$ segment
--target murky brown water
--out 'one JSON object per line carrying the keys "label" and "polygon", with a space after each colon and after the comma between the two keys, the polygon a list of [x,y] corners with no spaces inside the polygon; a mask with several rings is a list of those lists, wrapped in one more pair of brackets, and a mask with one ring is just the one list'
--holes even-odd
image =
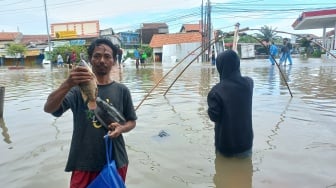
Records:
{"label": "murky brown water", "polygon": [[[294,58],[294,65],[283,67],[283,71],[288,79],[289,86],[293,94],[291,98],[286,86],[280,77],[277,67],[270,66],[268,60],[242,60],[241,73],[253,78],[255,82],[253,110],[253,119],[255,136],[252,160],[228,159],[215,155],[213,143],[213,123],[208,119],[206,97],[209,90],[218,80],[218,74],[212,66],[204,63],[194,63],[181,76],[164,97],[163,93],[185,66],[177,67],[153,92],[137,111],[138,119],[136,129],[125,135],[130,162],[126,183],[128,187],[139,188],[183,188],[187,187],[200,188],[210,187],[279,188],[298,187],[313,188],[336,187],[336,61],[323,62],[319,59],[300,60]],[[60,85],[67,74],[66,70],[43,68],[31,68],[23,70],[10,70],[0,67],[0,86],[5,86],[4,118],[1,122],[0,161],[0,187],[13,188],[57,188],[68,187],[70,174],[64,172],[72,131],[72,115],[69,111],[62,118],[55,118],[43,112],[43,105],[49,93]],[[120,80],[130,88],[136,106],[148,92],[170,69],[173,64],[153,64],[137,71],[134,66],[127,64],[121,72],[115,71],[115,79]],[[156,136],[162,129],[170,135],[166,137]]]}

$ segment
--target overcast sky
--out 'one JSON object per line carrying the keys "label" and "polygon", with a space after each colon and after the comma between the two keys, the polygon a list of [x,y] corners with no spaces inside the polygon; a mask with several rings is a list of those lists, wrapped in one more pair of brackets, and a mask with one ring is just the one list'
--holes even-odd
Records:
{"label": "overcast sky", "polygon": [[[164,22],[168,24],[170,33],[178,32],[183,23],[197,23],[201,18],[201,8],[202,0],[95,0],[46,0],[49,28],[51,23],[59,23],[75,21],[80,21],[99,20],[100,24],[100,29],[112,28],[115,32],[127,31],[129,30],[133,31],[139,28],[141,23],[160,22]],[[224,31],[233,31],[235,23],[239,22],[241,28],[249,27],[258,29],[265,25],[281,31],[296,33],[311,33],[322,36],[322,29],[314,30],[304,30],[296,31],[292,29],[291,25],[300,14],[305,11],[310,11],[323,8],[328,9],[335,9],[336,5],[335,0],[282,0],[278,1],[270,0],[211,0],[212,7],[212,22],[215,29],[220,29]],[[47,34],[46,19],[44,4],[44,0],[0,0],[0,31],[11,32],[21,31],[24,34]]]}

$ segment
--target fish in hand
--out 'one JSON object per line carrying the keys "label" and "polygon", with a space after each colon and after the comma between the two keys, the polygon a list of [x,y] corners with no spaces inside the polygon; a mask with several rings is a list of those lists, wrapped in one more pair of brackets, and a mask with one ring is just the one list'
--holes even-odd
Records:
{"label": "fish in hand", "polygon": [[96,109],[97,105],[96,103],[96,99],[98,95],[98,91],[97,82],[95,75],[92,70],[90,66],[83,60],[79,63],[79,66],[83,66],[87,68],[94,78],[89,81],[84,83],[79,84],[81,91],[82,96],[85,103],[87,103],[89,110],[93,110]]}

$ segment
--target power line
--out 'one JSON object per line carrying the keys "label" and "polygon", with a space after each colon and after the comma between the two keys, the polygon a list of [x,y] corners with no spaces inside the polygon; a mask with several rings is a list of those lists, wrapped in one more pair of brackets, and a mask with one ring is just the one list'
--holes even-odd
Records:
{"label": "power line", "polygon": [[[335,8],[334,3],[318,2],[320,3],[297,3],[293,4],[277,3],[264,3],[264,1],[258,0],[249,0],[251,1],[242,0],[228,3],[211,3],[212,20],[239,18],[252,18],[257,20],[268,19],[297,19],[287,15],[293,15],[301,13],[302,11],[306,11],[326,9],[331,9]],[[181,27],[181,23],[199,23],[201,16],[201,7],[193,7],[191,8],[175,10],[162,13],[162,17],[153,17],[153,19],[141,20],[137,20],[137,24],[131,24],[127,26],[113,27],[114,30],[126,30],[132,28],[139,28],[140,23],[151,23],[155,22],[166,23],[171,27],[168,29]],[[1,8],[0,15],[17,15],[22,13],[43,11],[43,5],[32,5],[28,0],[24,1],[22,0],[5,4],[5,0],[0,0]],[[92,2],[96,4],[97,0],[73,0],[71,1],[66,1],[55,3],[51,2],[47,5],[49,10],[53,10],[71,6],[78,8],[80,4]],[[25,2],[26,6],[22,8],[13,8],[8,5],[14,5]],[[19,21],[24,24],[35,22],[30,20],[24,20],[25,16]],[[101,13],[90,15],[90,11],[85,17],[96,17],[104,13]],[[77,18],[71,17],[71,19],[86,19],[82,16]]]}
{"label": "power line", "polygon": [[[16,14],[28,11],[31,12],[36,10],[37,11],[44,11],[44,6],[42,5],[44,4],[31,6],[32,5],[25,0],[23,0],[19,2],[26,2],[24,3],[28,5],[21,8],[17,8],[17,7],[6,9],[6,6],[18,4],[18,2],[5,5],[0,5],[0,7],[3,7],[0,10],[0,15],[6,14],[13,14],[18,15]],[[96,2],[95,0],[72,0],[74,1],[69,1],[57,3],[52,3],[48,4],[48,9],[57,9],[62,8],[66,6],[76,5],[77,4],[81,4],[85,1],[89,1]]]}

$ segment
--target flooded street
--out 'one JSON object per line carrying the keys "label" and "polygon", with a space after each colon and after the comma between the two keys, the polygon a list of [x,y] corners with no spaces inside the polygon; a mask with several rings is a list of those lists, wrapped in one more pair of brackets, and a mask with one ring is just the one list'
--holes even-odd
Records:
{"label": "flooded street", "polygon": [[[252,159],[241,161],[216,156],[214,150],[214,123],[208,119],[206,98],[210,88],[220,80],[216,68],[208,63],[193,63],[181,76],[165,95],[166,90],[186,65],[182,63],[166,77],[136,111],[138,117],[136,129],[124,134],[130,161],[126,182],[128,188],[209,188],[214,187],[253,188],[294,188],[298,187],[311,188],[327,188],[336,187],[336,61],[316,59],[302,60],[294,57],[293,64],[281,67],[293,96],[291,97],[285,82],[281,78],[280,72],[276,66],[271,66],[267,59],[241,60],[241,73],[254,79],[253,116],[254,142]],[[48,95],[61,84],[68,74],[68,70],[46,67],[27,68],[22,70],[9,70],[5,67],[0,67],[0,86],[5,86],[4,111],[1,124],[0,159],[0,187],[13,188],[59,188],[68,187],[71,174],[64,172],[72,133],[72,114],[69,110],[60,119],[43,112],[43,106]],[[170,63],[156,63],[137,70],[134,65],[128,64],[120,70],[115,66],[115,78],[129,87],[136,107],[152,88],[174,65]],[[165,131],[169,136],[159,137],[159,131]]]}

